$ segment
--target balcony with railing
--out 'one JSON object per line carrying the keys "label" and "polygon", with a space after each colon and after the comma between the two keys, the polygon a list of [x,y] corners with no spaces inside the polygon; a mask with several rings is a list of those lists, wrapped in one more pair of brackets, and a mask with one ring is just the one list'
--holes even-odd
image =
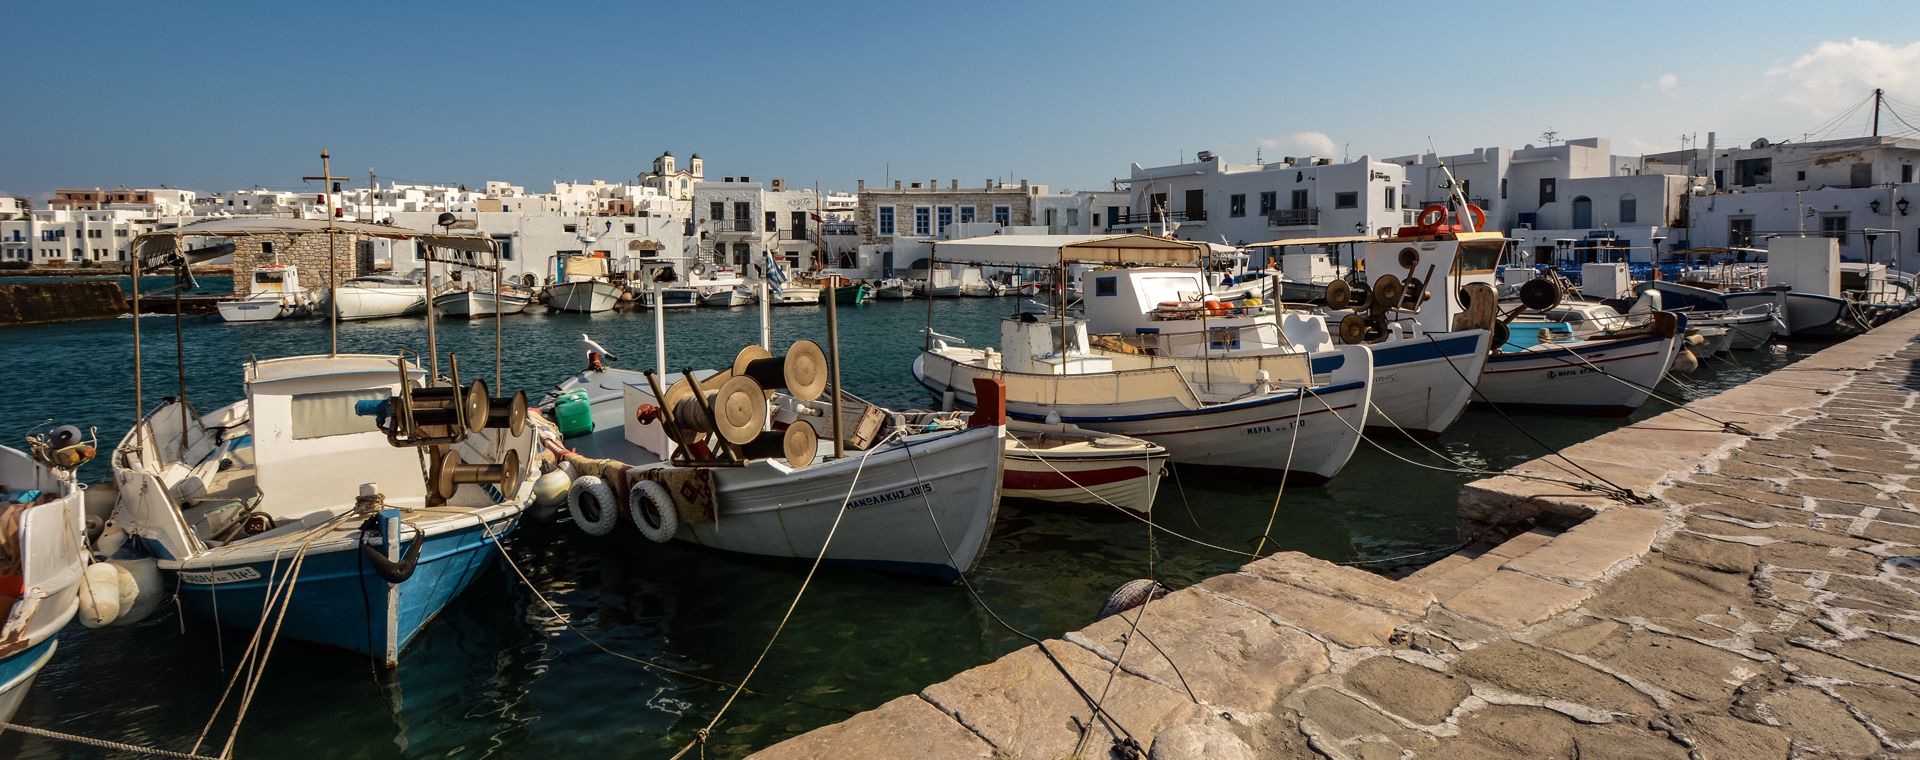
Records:
{"label": "balcony with railing", "polygon": [[1284,227],[1313,226],[1319,224],[1319,208],[1303,208],[1301,209],[1280,209],[1272,211],[1267,214],[1269,227]]}
{"label": "balcony with railing", "polygon": [[743,234],[749,234],[754,232],[753,220],[745,218],[739,219],[712,219],[708,221],[713,231],[718,235],[737,236]]}
{"label": "balcony with railing", "polygon": [[1153,224],[1161,222],[1163,216],[1167,221],[1184,222],[1199,222],[1206,221],[1207,215],[1205,209],[1195,209],[1187,211],[1177,211],[1167,212],[1163,214],[1154,212],[1120,212],[1113,215],[1111,226],[1144,225]]}
{"label": "balcony with railing", "polygon": [[778,230],[777,235],[778,239],[784,241],[805,241],[810,240],[812,236],[808,229],[804,228],[789,228],[791,229]]}

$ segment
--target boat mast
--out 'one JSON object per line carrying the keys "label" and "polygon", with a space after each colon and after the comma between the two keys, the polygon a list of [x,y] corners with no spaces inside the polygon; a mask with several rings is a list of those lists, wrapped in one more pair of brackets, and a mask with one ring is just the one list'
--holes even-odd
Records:
{"label": "boat mast", "polygon": [[338,339],[337,334],[339,310],[337,300],[337,231],[334,224],[335,210],[333,192],[334,182],[347,180],[347,177],[335,177],[330,174],[330,152],[324,147],[321,152],[323,175],[316,177],[303,177],[304,181],[320,181],[326,205],[326,218],[327,222],[329,278],[329,324],[330,342],[329,357],[338,355]]}
{"label": "boat mast", "polygon": [[[846,279],[831,275],[828,279],[826,293],[830,371],[833,393],[830,405],[832,413],[833,459],[839,459],[844,456],[842,430],[841,400],[842,394],[840,366],[839,337],[837,326],[837,306],[838,296],[836,283]],[[822,221],[815,231],[816,261],[825,264],[821,238],[825,234],[820,195],[816,189],[816,207],[815,218]]]}

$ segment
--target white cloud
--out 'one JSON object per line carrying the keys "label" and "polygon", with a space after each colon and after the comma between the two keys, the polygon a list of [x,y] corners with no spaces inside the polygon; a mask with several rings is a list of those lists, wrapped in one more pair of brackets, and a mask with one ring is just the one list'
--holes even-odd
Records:
{"label": "white cloud", "polygon": [[1656,89],[1662,92],[1671,92],[1676,88],[1678,81],[1676,74],[1670,72],[1661,75],[1655,80],[1654,85]]}
{"label": "white cloud", "polygon": [[1314,131],[1302,131],[1281,136],[1277,138],[1261,138],[1258,144],[1264,149],[1270,151],[1279,151],[1291,154],[1324,157],[1335,157],[1336,146],[1333,140],[1325,133]]}
{"label": "white cloud", "polygon": [[1863,99],[1876,87],[1884,88],[1891,97],[1909,102],[1920,102],[1920,42],[1896,46],[1872,40],[1853,38],[1845,41],[1824,41],[1786,66],[1769,69],[1766,73],[1769,78],[1786,86],[1782,101],[1801,107],[1816,117],[1830,117],[1844,111]]}

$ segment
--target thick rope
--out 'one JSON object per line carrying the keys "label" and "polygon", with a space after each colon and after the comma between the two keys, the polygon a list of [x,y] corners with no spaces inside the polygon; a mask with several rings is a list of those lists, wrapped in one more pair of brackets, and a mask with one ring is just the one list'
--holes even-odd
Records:
{"label": "thick rope", "polygon": [[190,760],[221,760],[221,758],[158,748],[130,744],[17,724],[9,722],[0,722],[0,730],[13,731],[46,739],[84,745],[131,754]]}

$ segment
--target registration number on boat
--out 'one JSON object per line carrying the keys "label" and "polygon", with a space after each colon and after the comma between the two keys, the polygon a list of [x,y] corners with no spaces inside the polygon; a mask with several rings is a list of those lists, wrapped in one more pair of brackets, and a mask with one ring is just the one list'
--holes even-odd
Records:
{"label": "registration number on boat", "polygon": [[180,578],[183,583],[202,585],[213,585],[260,579],[259,571],[249,567],[243,567],[227,570],[196,572],[180,572]]}
{"label": "registration number on boat", "polygon": [[848,501],[846,506],[849,510],[869,507],[901,500],[919,497],[925,494],[930,494],[935,490],[931,483],[921,482],[914,485],[880,493],[855,498]]}

